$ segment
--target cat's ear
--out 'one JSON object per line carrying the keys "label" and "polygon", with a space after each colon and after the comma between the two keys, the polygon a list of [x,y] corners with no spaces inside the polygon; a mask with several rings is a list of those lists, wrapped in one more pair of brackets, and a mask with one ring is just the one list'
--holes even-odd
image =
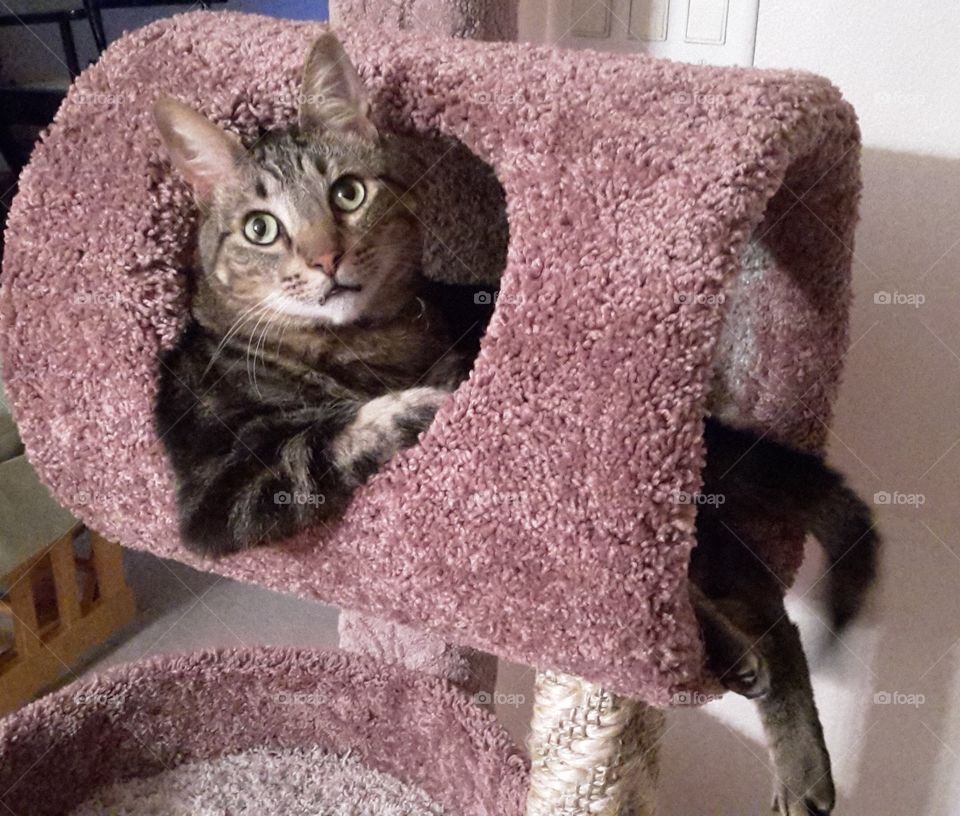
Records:
{"label": "cat's ear", "polygon": [[172,162],[189,183],[199,200],[211,202],[215,189],[238,179],[238,161],[243,153],[242,145],[236,136],[221,129],[202,115],[172,97],[162,96],[154,105],[154,117]]}
{"label": "cat's ear", "polygon": [[377,130],[370,118],[370,103],[361,79],[336,36],[331,32],[326,32],[315,41],[306,61],[301,92],[301,102],[299,114],[300,127],[304,130],[328,130],[353,133],[367,140],[377,140]]}

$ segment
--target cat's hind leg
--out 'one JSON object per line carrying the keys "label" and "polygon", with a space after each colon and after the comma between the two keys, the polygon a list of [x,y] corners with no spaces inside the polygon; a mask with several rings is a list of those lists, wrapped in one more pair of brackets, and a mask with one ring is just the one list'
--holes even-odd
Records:
{"label": "cat's hind leg", "polygon": [[700,542],[691,559],[691,579],[708,597],[708,605],[700,604],[701,609],[712,607],[728,625],[727,629],[744,634],[751,650],[759,654],[768,673],[768,690],[756,699],[772,761],[775,779],[773,808],[782,816],[815,816],[831,813],[835,800],[830,761],[813,695],[808,666],[798,631],[789,619],[785,609],[781,584],[753,553],[752,549],[725,523],[717,523],[705,513],[698,517],[698,538]]}

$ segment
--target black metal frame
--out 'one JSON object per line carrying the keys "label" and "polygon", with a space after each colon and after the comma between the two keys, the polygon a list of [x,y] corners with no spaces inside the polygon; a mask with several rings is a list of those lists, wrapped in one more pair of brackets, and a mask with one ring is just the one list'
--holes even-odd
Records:
{"label": "black metal frame", "polygon": [[[27,12],[20,14],[5,12],[0,7],[0,27],[10,27],[18,25],[45,24],[54,24],[58,26],[66,64],[72,80],[81,72],[72,25],[74,21],[88,20],[99,52],[105,47],[105,38],[101,39],[97,34],[102,31],[102,20],[93,0],[82,0],[81,6],[56,12]],[[96,17],[99,28],[94,23],[94,17]]]}
{"label": "black metal frame", "polygon": [[[56,24],[58,27],[66,65],[71,81],[79,75],[81,67],[72,25],[76,22],[87,20],[98,55],[108,46],[102,13],[106,9],[132,8],[165,5],[191,5],[207,9],[210,4],[226,0],[155,0],[78,0],[74,7],[56,11],[41,11],[18,14],[0,8],[0,26]],[[63,97],[64,93],[46,89],[0,88],[0,111],[15,112],[10,118],[14,121],[0,122],[0,153],[16,175],[28,158],[7,127],[12,123],[44,126],[51,121]]]}

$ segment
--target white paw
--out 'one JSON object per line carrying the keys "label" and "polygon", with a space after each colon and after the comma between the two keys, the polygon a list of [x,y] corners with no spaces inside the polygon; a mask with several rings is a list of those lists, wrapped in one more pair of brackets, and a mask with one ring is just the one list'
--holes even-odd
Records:
{"label": "white paw", "polygon": [[353,421],[338,435],[333,444],[334,461],[341,469],[348,469],[359,460],[371,457],[381,463],[388,460],[408,443],[409,433],[399,424],[405,419],[425,420],[427,424],[449,392],[434,387],[417,387],[387,394],[369,401],[362,406]]}

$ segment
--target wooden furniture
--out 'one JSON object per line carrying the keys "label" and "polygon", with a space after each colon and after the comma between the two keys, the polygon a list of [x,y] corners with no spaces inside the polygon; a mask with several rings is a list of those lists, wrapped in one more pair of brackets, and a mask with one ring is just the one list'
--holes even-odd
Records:
{"label": "wooden furniture", "polygon": [[88,649],[101,643],[112,633],[132,620],[135,609],[133,596],[124,578],[121,547],[91,531],[83,536],[84,528],[49,496],[23,455],[0,463],[0,716],[20,706],[72,669]]}
{"label": "wooden furniture", "polygon": [[4,576],[1,583],[6,587],[0,603],[0,616],[10,637],[0,654],[0,716],[27,702],[71,670],[88,650],[106,640],[112,633],[132,620],[135,612],[134,598],[124,579],[120,546],[90,532],[90,555],[82,556],[76,552],[78,527],[60,537],[51,545]]}

